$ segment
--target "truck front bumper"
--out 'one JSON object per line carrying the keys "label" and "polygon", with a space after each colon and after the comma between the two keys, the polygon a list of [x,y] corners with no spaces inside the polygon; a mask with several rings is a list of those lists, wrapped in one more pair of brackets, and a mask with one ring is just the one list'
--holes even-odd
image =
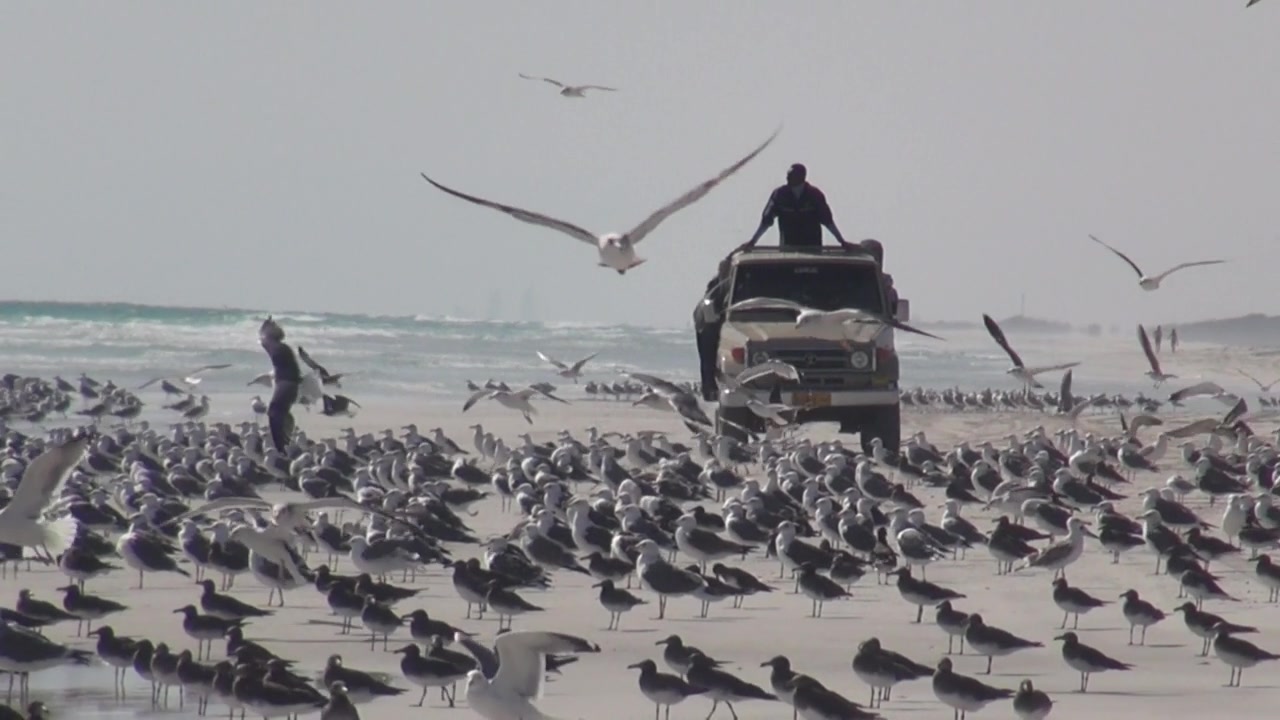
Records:
{"label": "truck front bumper", "polygon": [[[788,405],[817,411],[827,408],[856,408],[894,406],[899,403],[899,393],[897,387],[888,389],[833,391],[823,390],[798,390],[781,392],[781,401]],[[728,408],[744,408],[747,404],[746,392],[750,392],[755,399],[763,403],[768,403],[769,393],[763,390],[731,391],[721,387],[719,394],[719,405]]]}

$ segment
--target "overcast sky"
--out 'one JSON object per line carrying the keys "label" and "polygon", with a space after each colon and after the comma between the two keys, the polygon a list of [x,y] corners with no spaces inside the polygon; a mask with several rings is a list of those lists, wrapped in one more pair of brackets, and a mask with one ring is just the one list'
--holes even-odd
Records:
{"label": "overcast sky", "polygon": [[[483,314],[495,300],[513,317],[529,302],[542,318],[683,326],[717,260],[752,233],[767,195],[793,161],[808,164],[811,181],[825,191],[846,238],[879,237],[887,247],[887,265],[919,318],[966,319],[1015,313],[1024,291],[1029,314],[1076,320],[1174,321],[1276,310],[1276,260],[1280,250],[1280,0],[1244,9],[1245,0],[863,1],[524,2],[10,2],[0,5],[0,228],[5,252],[3,297],[407,314]],[[701,202],[672,217],[638,247],[648,263],[623,277],[597,266],[593,250],[572,239],[451,198],[421,181],[421,171],[466,192],[556,215],[599,232],[625,229],[756,146],[780,123],[784,129],[772,147]],[[1123,249],[1151,274],[1188,260],[1223,257],[1232,264],[1175,274],[1158,293],[1141,293],[1132,270],[1086,237],[1090,232]],[[518,72],[620,89],[572,100]]]}

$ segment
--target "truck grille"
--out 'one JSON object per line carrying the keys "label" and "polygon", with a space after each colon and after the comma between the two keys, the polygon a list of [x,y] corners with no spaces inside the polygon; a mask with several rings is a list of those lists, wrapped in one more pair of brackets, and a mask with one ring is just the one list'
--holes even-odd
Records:
{"label": "truck grille", "polygon": [[868,361],[865,367],[854,369],[849,350],[836,343],[826,343],[809,339],[776,339],[778,340],[748,342],[745,347],[747,366],[755,365],[767,359],[780,361],[793,365],[799,370],[801,379],[799,385],[840,387],[865,384],[867,375],[875,370],[874,346],[853,345],[852,351],[866,353]]}

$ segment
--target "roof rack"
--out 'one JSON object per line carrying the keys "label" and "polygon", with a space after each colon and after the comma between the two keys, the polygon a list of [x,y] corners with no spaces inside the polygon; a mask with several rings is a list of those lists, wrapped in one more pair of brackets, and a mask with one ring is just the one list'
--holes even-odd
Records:
{"label": "roof rack", "polygon": [[765,246],[756,245],[742,250],[744,254],[750,254],[768,252],[807,255],[836,256],[857,256],[874,257],[862,247],[854,247],[846,248],[842,246],[801,247]]}

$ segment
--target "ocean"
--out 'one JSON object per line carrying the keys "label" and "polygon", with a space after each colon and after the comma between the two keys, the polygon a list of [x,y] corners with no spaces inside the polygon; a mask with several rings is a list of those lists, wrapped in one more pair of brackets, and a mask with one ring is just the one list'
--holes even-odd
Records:
{"label": "ocean", "polygon": [[[678,381],[697,379],[697,358],[692,329],[558,322],[519,322],[457,319],[444,317],[297,312],[275,313],[291,344],[303,347],[332,373],[344,372],[343,392],[365,406],[368,400],[396,403],[446,401],[466,396],[465,381],[481,383],[491,378],[516,386],[543,380],[565,385],[536,355],[538,350],[568,363],[597,351],[601,353],[585,367],[588,378],[613,381],[621,371],[642,371]],[[57,373],[74,382],[80,373],[133,388],[157,376],[171,376],[206,364],[233,363],[233,368],[207,373],[199,389],[211,396],[265,394],[265,387],[246,388],[247,381],[271,368],[257,342],[257,329],[267,312],[252,309],[167,307],[117,303],[77,303],[0,301],[0,372],[51,377]],[[950,330],[946,342],[898,336],[904,386],[979,388],[1015,386],[1003,373],[1009,361],[982,331]],[[1068,335],[1015,341],[1020,348],[1069,344]],[[1133,383],[1109,382],[1107,387],[1092,386],[1088,391],[1134,389]]]}

